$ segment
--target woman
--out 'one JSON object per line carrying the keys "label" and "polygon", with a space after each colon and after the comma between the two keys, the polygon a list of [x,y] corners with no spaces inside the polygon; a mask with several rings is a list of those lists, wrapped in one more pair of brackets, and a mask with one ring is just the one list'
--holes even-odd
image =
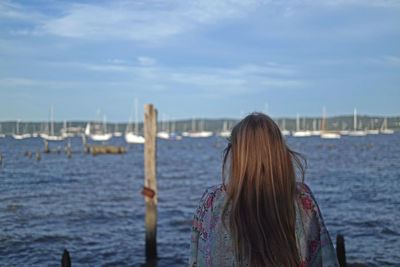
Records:
{"label": "woman", "polygon": [[201,199],[192,224],[191,251],[189,266],[338,266],[334,249],[316,201],[310,189],[302,182],[296,183],[296,167],[304,181],[304,169],[298,155],[287,147],[279,129],[272,119],[262,113],[253,113],[242,120],[232,130],[230,141],[225,151],[222,171],[223,181],[222,185],[212,187],[206,190]]}

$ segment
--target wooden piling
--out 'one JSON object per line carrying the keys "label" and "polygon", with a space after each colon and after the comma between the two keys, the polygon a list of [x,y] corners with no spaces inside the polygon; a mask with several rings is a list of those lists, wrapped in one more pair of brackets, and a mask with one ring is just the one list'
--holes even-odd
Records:
{"label": "wooden piling", "polygon": [[156,151],[157,143],[156,145],[157,137],[156,139],[157,131],[157,111],[152,104],[146,104],[145,107],[144,133],[145,141],[144,149],[145,167],[145,179],[144,184],[146,191],[152,191],[152,194],[144,194],[146,209],[145,219],[146,229],[146,256],[147,260],[156,259],[157,257],[157,250],[156,235],[157,231],[156,227],[157,217],[157,197],[156,164]]}
{"label": "wooden piling", "polygon": [[41,160],[40,153],[38,150],[36,153],[36,157],[38,162]]}
{"label": "wooden piling", "polygon": [[71,267],[71,261],[70,256],[68,250],[64,249],[64,250],[61,261],[61,266],[64,267]]}
{"label": "wooden piling", "polygon": [[344,238],[341,234],[337,235],[336,244],[336,251],[339,264],[340,267],[345,267],[346,265],[346,260],[345,249]]}
{"label": "wooden piling", "polygon": [[46,139],[45,143],[45,147],[43,152],[45,153],[49,153],[50,151],[48,142]]}
{"label": "wooden piling", "polygon": [[0,165],[2,165],[2,155],[0,153]]}
{"label": "wooden piling", "polygon": [[87,146],[86,139],[86,135],[84,134],[82,134],[82,142],[84,150],[84,153],[87,153],[85,154],[89,153],[89,147]]}
{"label": "wooden piling", "polygon": [[29,152],[28,155],[31,160],[32,157],[32,152]]}

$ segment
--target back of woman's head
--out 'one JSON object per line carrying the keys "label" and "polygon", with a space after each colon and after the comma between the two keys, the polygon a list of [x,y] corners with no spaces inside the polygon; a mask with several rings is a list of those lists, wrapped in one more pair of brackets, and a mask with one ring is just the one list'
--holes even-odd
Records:
{"label": "back of woman's head", "polygon": [[294,164],[298,166],[303,175],[303,168],[296,153],[291,151],[286,145],[279,128],[272,119],[262,113],[254,113],[247,116],[234,127],[231,134],[230,141],[225,151],[223,170],[223,179],[225,185],[225,176],[229,177],[227,184],[227,200],[222,218],[228,218],[227,228],[231,234],[236,260],[240,263],[247,263],[251,266],[299,266],[299,258],[296,244],[295,229],[296,214],[295,209],[296,174]]}

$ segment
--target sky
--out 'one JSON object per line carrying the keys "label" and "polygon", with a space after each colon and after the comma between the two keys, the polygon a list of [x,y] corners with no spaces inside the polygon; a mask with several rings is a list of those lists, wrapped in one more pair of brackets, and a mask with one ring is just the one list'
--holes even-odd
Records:
{"label": "sky", "polygon": [[205,118],[237,118],[254,111],[266,112],[274,117],[320,116],[325,106],[327,116],[351,114],[356,106],[359,114],[386,116],[400,115],[400,0],[217,0],[56,1],[52,0],[13,1],[0,0],[0,120],[44,121],[49,119],[50,107],[54,106],[54,120],[93,120],[100,116],[112,122],[127,122],[134,109],[134,98],[139,101],[139,117],[143,118],[143,104],[152,103],[159,111],[159,118],[178,119]]}

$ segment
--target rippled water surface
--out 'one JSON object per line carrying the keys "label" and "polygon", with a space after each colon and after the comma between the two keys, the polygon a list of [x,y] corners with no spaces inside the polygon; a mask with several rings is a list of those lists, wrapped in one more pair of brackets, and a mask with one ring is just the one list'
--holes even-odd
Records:
{"label": "rippled water surface", "polygon": [[[97,266],[101,264],[119,266],[139,266],[145,262],[144,251],[144,199],[140,193],[144,183],[143,145],[134,145],[126,154],[90,156],[82,153],[82,144],[79,138],[72,138],[72,158],[68,159],[64,153],[41,154],[41,161],[37,162],[34,154],[31,159],[23,154],[25,150],[35,152],[43,149],[43,143],[38,137],[19,141],[8,138],[0,138],[0,152],[4,158],[0,170],[0,266],[59,266],[64,247],[69,250],[73,265]],[[348,262],[362,262],[370,266],[395,265],[400,264],[400,133],[392,135],[374,135],[363,137],[346,137],[339,140],[322,140],[318,137],[293,138],[288,136],[287,141],[290,147],[304,154],[308,161],[306,179],[317,199],[333,241],[339,232],[345,237]],[[158,141],[157,161],[157,176],[159,193],[158,214],[158,266],[185,266],[187,262],[191,221],[196,206],[205,188],[221,182],[220,172],[224,140],[212,137],[203,139],[185,139],[181,141]],[[66,147],[66,141],[50,144],[51,148]],[[125,144],[122,138],[112,138],[111,143],[116,145]]]}

